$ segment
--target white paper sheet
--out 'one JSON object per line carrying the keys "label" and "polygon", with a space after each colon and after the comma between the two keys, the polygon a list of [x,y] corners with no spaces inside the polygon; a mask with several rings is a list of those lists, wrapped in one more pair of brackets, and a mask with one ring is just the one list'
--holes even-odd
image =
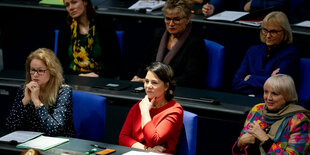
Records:
{"label": "white paper sheet", "polygon": [[215,20],[230,21],[234,21],[240,18],[241,17],[245,16],[246,15],[250,13],[248,12],[232,11],[223,11],[223,12],[216,14],[210,17],[206,18],[208,20]]}
{"label": "white paper sheet", "polygon": [[295,24],[295,26],[310,27],[310,21],[305,21]]}
{"label": "white paper sheet", "polygon": [[39,132],[25,131],[15,131],[0,138],[0,141],[8,142],[17,141],[19,143],[23,143],[29,140],[39,136],[43,134],[44,133]]}

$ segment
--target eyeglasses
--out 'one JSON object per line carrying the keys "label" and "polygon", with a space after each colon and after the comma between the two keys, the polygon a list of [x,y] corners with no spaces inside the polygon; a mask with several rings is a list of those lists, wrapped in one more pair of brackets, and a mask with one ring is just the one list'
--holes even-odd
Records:
{"label": "eyeglasses", "polygon": [[166,18],[164,19],[167,24],[169,24],[171,21],[175,24],[179,24],[182,19],[186,17],[179,18],[181,17],[170,18],[168,17],[164,17]]}
{"label": "eyeglasses", "polygon": [[31,75],[34,75],[36,73],[40,76],[44,75],[47,70],[38,69],[40,70],[31,69],[30,72]]}
{"label": "eyeglasses", "polygon": [[274,36],[278,34],[278,33],[284,31],[282,30],[277,31],[279,30],[268,30],[264,28],[262,28],[261,31],[264,36],[267,36],[268,32],[271,36]]}

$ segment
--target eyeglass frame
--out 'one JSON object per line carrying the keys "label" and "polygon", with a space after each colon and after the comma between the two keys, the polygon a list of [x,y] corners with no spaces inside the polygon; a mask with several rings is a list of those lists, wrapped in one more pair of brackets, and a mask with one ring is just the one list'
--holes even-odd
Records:
{"label": "eyeglass frame", "polygon": [[164,18],[165,23],[170,24],[171,22],[171,21],[175,24],[180,24],[180,21],[185,18],[187,17],[177,17],[173,18],[165,17]]}
{"label": "eyeglass frame", "polygon": [[283,30],[278,30],[280,31],[276,30],[268,30],[265,28],[261,28],[261,31],[262,35],[267,36],[268,34],[268,32],[271,36],[275,36],[280,32],[285,31]]}
{"label": "eyeglass frame", "polygon": [[35,75],[36,72],[39,76],[43,76],[48,69],[43,70],[41,69],[37,70],[33,69],[30,69],[29,73],[31,74],[29,75]]}

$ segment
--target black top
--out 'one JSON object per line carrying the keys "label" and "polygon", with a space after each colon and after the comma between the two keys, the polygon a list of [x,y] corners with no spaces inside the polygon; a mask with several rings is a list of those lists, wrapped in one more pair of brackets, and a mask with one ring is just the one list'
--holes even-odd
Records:
{"label": "black top", "polygon": [[[94,20],[96,28],[96,32],[99,36],[100,46],[102,50],[101,58],[100,58],[103,64],[103,69],[96,73],[101,77],[109,78],[113,78],[119,76],[122,64],[121,63],[121,54],[120,49],[115,31],[114,30],[110,24],[102,22],[104,20],[100,18],[96,18],[98,19]],[[60,30],[59,35],[58,50],[57,55],[61,62],[64,70],[65,74],[80,74],[77,72],[75,72],[69,68],[70,63],[70,59],[68,49],[72,41],[71,38],[71,33],[70,26],[71,25],[67,24]]]}
{"label": "black top", "polygon": [[[171,66],[174,71],[174,75],[176,82],[177,86],[197,88],[203,88],[207,87],[205,82],[206,80],[207,62],[207,53],[205,49],[205,45],[203,39],[199,37],[193,35],[191,32],[187,38],[182,46],[178,52],[171,61],[169,65]],[[147,48],[148,53],[141,66],[138,71],[137,75],[141,78],[144,78],[146,74],[146,67],[156,60],[157,53],[164,30],[162,29],[157,29],[154,34],[152,40],[149,41],[151,45]]]}

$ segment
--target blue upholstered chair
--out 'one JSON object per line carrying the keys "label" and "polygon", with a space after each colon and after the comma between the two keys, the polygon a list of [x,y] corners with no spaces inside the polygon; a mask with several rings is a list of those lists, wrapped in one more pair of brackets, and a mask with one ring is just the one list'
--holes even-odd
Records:
{"label": "blue upholstered chair", "polygon": [[54,47],[54,52],[57,57],[57,55],[58,41],[59,30],[55,29],[54,32],[55,32],[55,36]]}
{"label": "blue upholstered chair", "polygon": [[121,52],[121,55],[123,55],[123,41],[124,31],[116,31],[116,33],[118,40]]}
{"label": "blue upholstered chair", "polygon": [[300,61],[300,83],[299,96],[299,100],[302,101],[310,101],[310,58],[301,58]]}
{"label": "blue upholstered chair", "polygon": [[208,67],[206,81],[207,87],[212,88],[217,88],[221,87],[222,81],[223,72],[224,68],[225,56],[225,50],[224,46],[215,42],[205,39],[204,40],[205,44],[207,53],[208,55]]}
{"label": "blue upholstered chair", "polygon": [[196,151],[197,133],[197,115],[188,111],[183,110],[183,127],[182,132],[180,136],[179,143],[176,150],[178,155],[195,155]]}
{"label": "blue upholstered chair", "polygon": [[101,141],[104,139],[105,127],[105,121],[106,115],[105,117],[106,107],[106,98],[98,95],[93,94],[80,91],[77,91],[73,90],[72,98],[73,104],[73,115],[74,127],[76,131],[76,137],[78,138],[96,141]]}

